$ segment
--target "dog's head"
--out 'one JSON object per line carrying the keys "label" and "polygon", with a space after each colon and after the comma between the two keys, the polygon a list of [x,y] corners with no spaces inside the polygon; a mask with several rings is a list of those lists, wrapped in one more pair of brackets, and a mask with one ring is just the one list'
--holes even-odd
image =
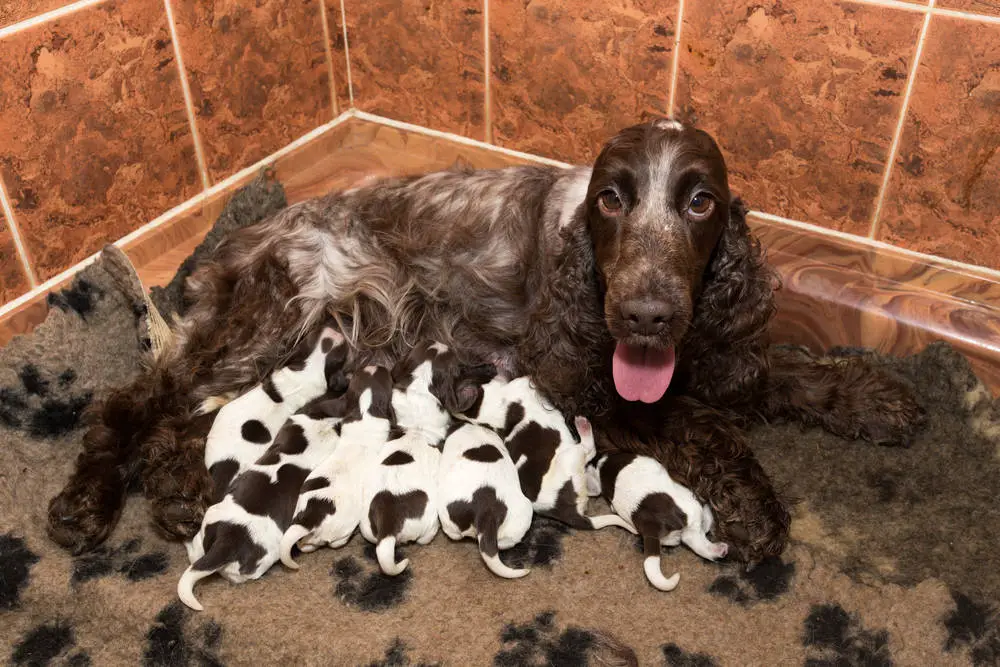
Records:
{"label": "dog's head", "polygon": [[653,403],[664,395],[673,374],[676,347],[689,330],[706,268],[730,216],[730,195],[724,158],[717,144],[707,133],[671,120],[660,119],[624,129],[606,144],[595,163],[584,206],[598,270],[604,287],[604,316],[616,344],[613,363],[616,388],[623,398]]}

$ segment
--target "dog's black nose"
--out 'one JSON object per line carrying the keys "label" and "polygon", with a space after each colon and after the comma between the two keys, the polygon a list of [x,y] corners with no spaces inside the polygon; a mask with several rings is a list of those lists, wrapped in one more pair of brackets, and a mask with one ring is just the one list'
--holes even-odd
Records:
{"label": "dog's black nose", "polygon": [[660,333],[667,325],[673,313],[673,307],[663,301],[648,299],[637,299],[624,302],[621,306],[621,313],[631,333],[642,335],[654,335]]}

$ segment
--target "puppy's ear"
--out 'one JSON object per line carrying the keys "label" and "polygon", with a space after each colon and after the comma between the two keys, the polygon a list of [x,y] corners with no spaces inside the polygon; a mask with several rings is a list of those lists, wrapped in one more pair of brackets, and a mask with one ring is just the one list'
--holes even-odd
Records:
{"label": "puppy's ear", "polygon": [[452,404],[445,406],[448,411],[454,414],[466,414],[474,411],[478,413],[477,405],[483,400],[483,385],[496,377],[497,371],[494,365],[488,364],[467,365],[463,364],[459,368],[458,375],[453,384],[453,391],[448,393],[446,402]]}

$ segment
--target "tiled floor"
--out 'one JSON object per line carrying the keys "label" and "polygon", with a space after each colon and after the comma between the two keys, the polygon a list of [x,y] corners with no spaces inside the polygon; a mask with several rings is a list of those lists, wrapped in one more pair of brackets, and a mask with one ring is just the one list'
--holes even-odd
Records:
{"label": "tiled floor", "polygon": [[[780,309],[772,330],[775,341],[802,343],[821,350],[836,345],[863,345],[894,354],[913,353],[935,339],[946,339],[964,352],[993,391],[1000,390],[1000,284],[990,272],[960,269],[941,263],[917,261],[914,257],[754,218],[752,224],[782,276],[784,288],[779,294]],[[315,140],[278,159],[272,166],[292,203],[379,176],[424,172],[460,164],[481,168],[503,167],[520,160],[506,154],[353,118]],[[125,247],[146,286],[167,284],[182,261],[200,241],[224,205],[227,195],[220,195],[191,213],[173,220]],[[44,319],[46,311],[43,296],[0,323],[0,344]]]}

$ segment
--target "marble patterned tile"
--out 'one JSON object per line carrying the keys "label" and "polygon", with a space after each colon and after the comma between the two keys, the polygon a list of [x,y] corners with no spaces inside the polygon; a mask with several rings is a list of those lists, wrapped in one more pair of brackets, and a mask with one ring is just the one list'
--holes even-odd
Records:
{"label": "marble patterned tile", "polygon": [[1000,15],[1000,1],[996,0],[937,0],[936,7],[948,9],[952,9],[981,14],[994,15]]}
{"label": "marble patterned tile", "polygon": [[789,4],[774,0],[722,0],[718,3],[696,2],[686,7],[677,95],[677,115],[693,120],[716,137],[726,153],[734,189],[742,194],[752,208],[853,233],[867,235],[923,16],[917,13],[860,4],[814,0]]}
{"label": "marble patterned tile", "polygon": [[132,0],[105,3],[7,37],[0,44],[0,138],[0,169],[17,216],[20,229],[40,280],[45,280],[133,230],[202,189],[163,4],[160,0]]}
{"label": "marble patterned tile", "polygon": [[210,178],[216,182],[250,165],[333,118],[319,0],[173,0],[174,14]]}
{"label": "marble patterned tile", "polygon": [[25,275],[10,232],[7,226],[5,216],[0,211],[0,305],[7,303],[30,290],[30,283]]}
{"label": "marble patterned tile", "polygon": [[1000,268],[1000,196],[1000,47],[1000,26],[938,17],[931,22],[900,145],[898,158],[883,208],[879,233],[882,240],[911,249],[994,268]]}
{"label": "marble patterned tile", "polygon": [[677,17],[677,0],[580,0],[572,3],[561,0],[537,0],[530,3],[500,2],[491,3],[491,43],[494,140],[498,145],[571,162],[588,162],[594,159],[605,141],[620,129],[655,115],[666,115]]}
{"label": "marble patterned tile", "polygon": [[[440,0],[433,2],[418,0],[345,0],[348,29],[348,41],[355,106],[360,109],[394,119],[483,140],[485,136],[483,0]],[[335,52],[343,52],[343,44],[335,39]],[[340,3],[330,2],[332,8]]]}
{"label": "marble patterned tile", "polygon": [[25,20],[67,4],[72,0],[3,0],[0,4],[0,28]]}

